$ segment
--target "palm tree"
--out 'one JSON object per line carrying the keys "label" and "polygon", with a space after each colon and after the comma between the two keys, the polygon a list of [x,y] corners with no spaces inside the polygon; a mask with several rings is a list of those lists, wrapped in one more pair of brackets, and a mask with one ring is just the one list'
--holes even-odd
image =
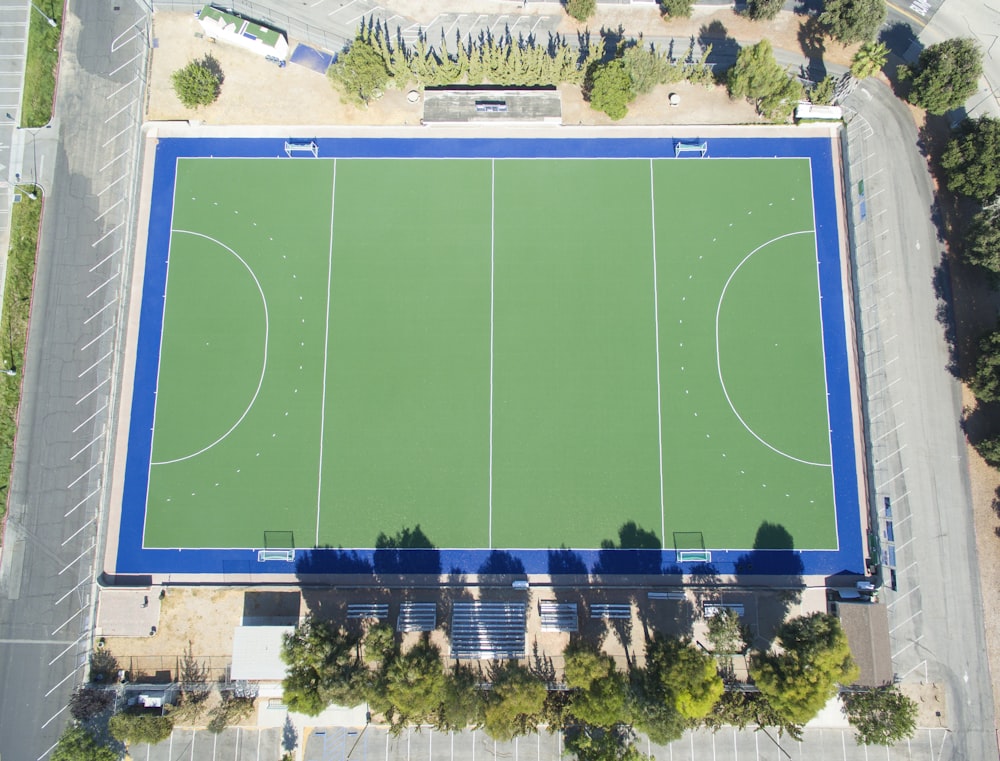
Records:
{"label": "palm tree", "polygon": [[888,56],[888,47],[882,42],[866,42],[861,46],[852,59],[851,68],[851,74],[858,79],[865,79],[871,77],[885,66]]}

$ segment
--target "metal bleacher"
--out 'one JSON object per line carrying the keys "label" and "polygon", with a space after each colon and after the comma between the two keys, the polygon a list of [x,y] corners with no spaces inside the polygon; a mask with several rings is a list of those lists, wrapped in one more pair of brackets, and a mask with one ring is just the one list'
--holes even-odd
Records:
{"label": "metal bleacher", "polygon": [[540,624],[540,631],[551,632],[559,631],[566,632],[577,632],[579,627],[577,603],[561,603],[550,600],[541,600],[539,604]]}
{"label": "metal bleacher", "polygon": [[705,618],[708,618],[728,609],[733,611],[740,617],[744,617],[744,605],[736,603],[730,604],[715,602],[706,602],[703,607]]}
{"label": "metal bleacher", "polygon": [[451,657],[459,659],[519,659],[525,656],[526,605],[522,602],[478,602],[457,602],[453,604],[451,631]]}
{"label": "metal bleacher", "polygon": [[396,629],[399,632],[418,632],[433,631],[436,627],[436,602],[403,602],[400,606]]}
{"label": "metal bleacher", "polygon": [[373,619],[382,620],[388,618],[388,604],[372,603],[370,604],[349,604],[347,607],[347,619]]}
{"label": "metal bleacher", "polygon": [[632,615],[631,604],[590,604],[590,618],[595,619],[631,619]]}
{"label": "metal bleacher", "polygon": [[686,599],[686,594],[682,591],[649,591],[647,595],[649,600],[668,600],[681,601]]}

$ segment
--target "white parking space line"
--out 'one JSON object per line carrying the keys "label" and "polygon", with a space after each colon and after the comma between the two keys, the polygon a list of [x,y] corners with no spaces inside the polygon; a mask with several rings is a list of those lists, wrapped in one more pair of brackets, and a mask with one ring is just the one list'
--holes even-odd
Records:
{"label": "white parking space line", "polygon": [[[55,605],[59,605],[68,597],[80,587],[91,582],[89,578],[83,578],[74,588],[70,590],[66,593],[60,598],[56,601]],[[86,634],[81,636],[87,636]]]}
{"label": "white parking space line", "polygon": [[77,640],[70,644],[50,661],[47,665],[52,666],[57,660],[63,656],[72,648],[81,642],[85,637],[89,636],[89,632],[81,635]]}
{"label": "white parking space line", "polygon": [[95,388],[94,388],[82,397],[75,403],[78,405],[84,401],[99,390],[99,389],[110,381],[110,377],[99,383]]}
{"label": "white parking space line", "polygon": [[138,79],[138,75],[136,75],[129,82],[122,85],[117,89],[106,97],[106,100],[110,100],[135,83]]}
{"label": "white parking space line", "polygon": [[99,334],[88,342],[88,343],[81,347],[80,351],[83,351],[87,349],[102,337],[115,328],[115,323],[106,328]]}
{"label": "white parking space line", "polygon": [[96,241],[92,244],[92,248],[95,248],[103,241],[124,225],[124,220],[108,231]]}
{"label": "white parking space line", "polygon": [[59,742],[57,741],[39,756],[35,761],[42,761],[51,751],[55,749]]}
{"label": "white parking space line", "polygon": [[103,312],[113,305],[118,301],[117,296],[115,298],[84,321],[84,324],[88,324]]}
{"label": "white parking space line", "polygon": [[41,725],[40,729],[44,729],[47,726],[68,708],[68,705],[66,705],[49,718],[45,723]]}
{"label": "white parking space line", "polygon": [[[97,367],[101,362],[112,354],[114,350],[110,350],[104,355],[83,371],[78,375],[78,379],[81,378],[85,374]],[[72,432],[76,433],[80,427],[90,420],[93,416],[85,421],[76,428]],[[100,409],[106,408],[106,405]]]}
{"label": "white parking space line", "polygon": [[83,453],[102,438],[105,436],[104,432],[102,432],[74,454],[70,459],[71,461],[76,459],[79,455]]}
{"label": "white parking space line", "polygon": [[117,278],[119,273],[117,271],[103,282],[92,290],[91,292],[87,294],[87,298],[90,298],[103,288],[110,284]]}
{"label": "white parking space line", "polygon": [[85,605],[72,615],[58,627],[52,632],[50,636],[54,636],[83,612],[89,609],[89,604]]}
{"label": "white parking space line", "polygon": [[86,471],[75,479],[75,480],[68,485],[67,489],[70,489],[96,468],[97,468],[100,463],[95,463]]}
{"label": "white parking space line", "polygon": [[122,250],[123,246],[119,246],[117,249],[109,254],[89,269],[89,272],[93,272],[99,267]]}

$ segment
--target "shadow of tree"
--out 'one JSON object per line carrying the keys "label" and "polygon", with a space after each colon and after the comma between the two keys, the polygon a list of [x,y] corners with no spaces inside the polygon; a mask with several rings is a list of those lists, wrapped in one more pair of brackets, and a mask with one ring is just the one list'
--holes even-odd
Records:
{"label": "shadow of tree", "polygon": [[820,22],[817,16],[811,16],[799,27],[798,40],[802,51],[808,62],[803,71],[804,76],[813,82],[820,82],[828,75],[824,60],[826,36],[826,29]]}
{"label": "shadow of tree", "polygon": [[704,49],[711,45],[711,50],[705,62],[711,65],[717,81],[723,81],[724,73],[735,64],[741,46],[734,38],[730,37],[726,27],[720,20],[714,20],[708,24],[700,27],[697,37],[698,45]]}
{"label": "shadow of tree", "polygon": [[547,554],[547,568],[549,575],[556,576],[569,575],[586,576],[588,569],[581,555],[563,546],[556,550],[550,549]]}
{"label": "shadow of tree", "polygon": [[596,575],[629,574],[659,574],[661,569],[662,544],[658,536],[653,532],[642,528],[634,521],[628,521],[619,528],[619,539],[617,543],[611,539],[602,540],[597,561],[593,570]]}
{"label": "shadow of tree", "polygon": [[374,571],[378,574],[398,574],[417,573],[438,575],[441,571],[440,552],[417,524],[412,530],[407,527],[402,528],[397,534],[391,537],[381,532],[376,539],[373,559]]}
{"label": "shadow of tree", "polygon": [[779,588],[776,594],[767,597],[767,605],[762,601],[758,609],[758,618],[756,636],[770,643],[778,626],[783,622],[790,608],[801,600],[801,590],[804,585],[802,577],[804,565],[800,555],[795,549],[793,537],[783,525],[764,521],[758,529],[752,550],[736,559],[735,569],[738,576],[767,574],[772,585]]}
{"label": "shadow of tree", "polygon": [[521,560],[510,553],[499,550],[492,550],[477,572],[480,575],[525,575],[525,568]]}

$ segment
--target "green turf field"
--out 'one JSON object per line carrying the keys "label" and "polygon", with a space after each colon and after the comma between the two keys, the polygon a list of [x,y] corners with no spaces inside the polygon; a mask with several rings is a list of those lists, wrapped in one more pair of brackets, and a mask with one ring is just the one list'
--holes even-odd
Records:
{"label": "green turf field", "polygon": [[146,547],[261,547],[264,531],[293,531],[297,546],[372,547],[377,535],[417,526],[440,548],[597,548],[629,520],[673,546],[673,532],[703,532],[706,548],[749,549],[762,522],[781,524],[801,550],[837,547],[809,163],[805,160],[619,160],[181,159],[178,163],[144,541]]}

